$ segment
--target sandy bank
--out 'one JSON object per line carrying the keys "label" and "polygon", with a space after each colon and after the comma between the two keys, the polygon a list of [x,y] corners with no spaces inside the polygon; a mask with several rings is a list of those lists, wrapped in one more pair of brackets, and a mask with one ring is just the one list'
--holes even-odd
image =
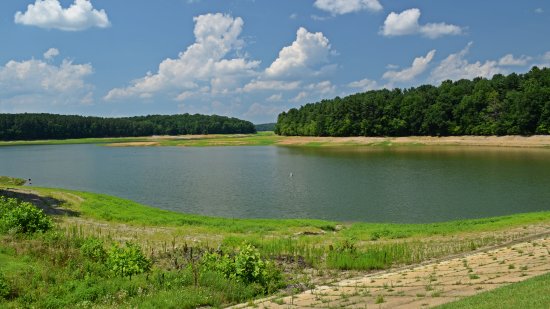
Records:
{"label": "sandy bank", "polygon": [[544,135],[538,135],[534,136],[461,136],[439,137],[422,136],[400,137],[284,137],[277,143],[280,145],[306,145],[314,143],[324,145],[337,145],[341,144],[362,145],[444,145],[471,146],[527,147],[550,147],[550,136]]}

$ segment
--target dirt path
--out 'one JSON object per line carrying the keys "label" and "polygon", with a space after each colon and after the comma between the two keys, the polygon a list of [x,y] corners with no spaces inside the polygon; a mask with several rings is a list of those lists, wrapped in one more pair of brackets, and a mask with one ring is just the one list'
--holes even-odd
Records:
{"label": "dirt path", "polygon": [[544,237],[514,244],[509,246],[425,265],[383,273],[371,274],[358,278],[345,280],[328,285],[320,286],[296,295],[279,298],[273,297],[257,301],[253,304],[236,305],[232,308],[427,308],[456,300],[508,284],[525,280],[535,276],[550,272],[550,235]]}

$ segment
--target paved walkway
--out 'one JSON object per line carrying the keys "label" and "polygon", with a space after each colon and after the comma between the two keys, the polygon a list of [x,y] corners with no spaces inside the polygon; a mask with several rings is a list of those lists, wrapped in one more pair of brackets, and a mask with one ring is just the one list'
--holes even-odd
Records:
{"label": "paved walkway", "polygon": [[392,272],[373,274],[358,278],[341,281],[330,285],[318,287],[299,294],[282,298],[273,297],[256,301],[252,307],[250,303],[235,306],[232,308],[426,308],[449,302],[508,284],[525,280],[535,276],[550,272],[550,236],[526,242],[518,243],[510,246],[435,263]]}

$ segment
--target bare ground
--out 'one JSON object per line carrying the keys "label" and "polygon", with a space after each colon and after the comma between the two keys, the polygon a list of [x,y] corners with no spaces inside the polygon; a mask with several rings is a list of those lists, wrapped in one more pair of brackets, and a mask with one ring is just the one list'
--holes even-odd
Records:
{"label": "bare ground", "polygon": [[443,145],[466,146],[487,146],[510,147],[550,147],[550,136],[544,135],[536,135],[534,136],[460,136],[440,137],[422,136],[400,137],[283,137],[278,144],[283,145],[305,145],[311,143],[342,144],[374,145],[379,144],[404,145],[416,144],[423,145]]}

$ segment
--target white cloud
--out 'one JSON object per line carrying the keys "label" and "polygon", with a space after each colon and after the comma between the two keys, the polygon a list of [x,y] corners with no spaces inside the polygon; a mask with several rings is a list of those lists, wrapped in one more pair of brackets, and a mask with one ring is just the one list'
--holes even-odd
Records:
{"label": "white cloud", "polygon": [[540,68],[545,67],[546,67],[550,68],[550,51],[549,51],[540,56],[536,56],[537,62],[532,64],[532,66],[536,66]]}
{"label": "white cloud", "polygon": [[321,99],[333,96],[336,91],[336,87],[330,81],[326,80],[316,83],[311,83],[302,87],[295,97],[290,100],[292,102],[299,103],[303,103],[304,101],[308,101],[312,102],[317,101]]}
{"label": "white cloud", "polygon": [[274,94],[270,96],[266,99],[266,101],[271,102],[278,102],[282,100],[282,93],[276,93],[278,94]]}
{"label": "white cloud", "polygon": [[149,73],[145,76],[132,82],[129,87],[112,89],[104,98],[108,100],[126,97],[149,97],[161,92],[176,93],[173,98],[180,100],[188,98],[190,94],[181,95],[187,91],[195,91],[212,95],[225,94],[242,86],[243,80],[248,80],[258,74],[256,70],[259,65],[259,61],[250,61],[245,58],[225,59],[230,52],[236,52],[240,50],[244,43],[239,37],[244,23],[240,17],[234,18],[228,15],[218,13],[202,15],[194,18],[195,23],[194,34],[196,39],[195,43],[191,45],[175,59],[168,58],[160,63],[157,73]]}
{"label": "white cloud", "polygon": [[487,61],[483,63],[479,61],[472,63],[465,59],[465,57],[469,52],[472,42],[470,42],[464,49],[457,53],[450,55],[439,64],[431,73],[431,79],[435,82],[440,82],[448,79],[452,80],[467,79],[472,79],[476,77],[480,77],[489,78],[496,74],[503,73],[507,73],[503,69],[499,67],[497,61]]}
{"label": "white cloud", "polygon": [[460,35],[463,31],[461,27],[455,25],[442,23],[429,23],[420,27],[420,33],[425,36],[431,39],[439,38],[439,37],[447,35]]}
{"label": "white cloud", "polygon": [[265,119],[268,121],[273,121],[276,115],[282,112],[284,108],[277,106],[273,106],[266,104],[262,104],[255,102],[250,105],[248,109],[244,114],[245,116],[255,118]]}
{"label": "white cloud", "polygon": [[534,11],[535,13],[540,14],[544,13],[544,10],[541,8],[536,8]]}
{"label": "white cloud", "polygon": [[84,30],[91,27],[95,27],[104,28],[110,25],[108,17],[105,10],[98,10],[94,9],[91,1],[85,0],[75,0],[73,4],[67,8],[63,8],[58,0],[36,0],[34,4],[28,4],[26,12],[16,12],[14,19],[15,23],[49,29],[57,29],[67,31],[77,31]]}
{"label": "white cloud", "polygon": [[305,89],[306,89],[315,94],[319,96],[327,96],[335,92],[336,88],[330,81],[326,80],[327,81],[322,81],[318,83],[313,83],[306,86]]}
{"label": "white cloud", "polygon": [[308,95],[308,93],[304,91],[300,91],[295,97],[290,100],[292,102],[300,102],[304,100]]}
{"label": "white cloud", "polygon": [[382,6],[378,0],[315,0],[314,6],[321,10],[327,11],[334,15],[339,15],[366,10],[375,12],[380,11],[384,8]]}
{"label": "white cloud", "polygon": [[93,87],[85,82],[85,78],[93,73],[93,67],[89,64],[74,64],[68,60],[63,60],[58,66],[42,60],[30,59],[32,60],[20,61],[12,60],[0,67],[0,100],[4,108],[12,107],[22,111],[47,111],[47,106],[60,105],[91,104],[92,100],[92,91]]}
{"label": "white cloud", "polygon": [[388,80],[392,82],[403,82],[410,81],[425,71],[432,60],[435,54],[436,50],[432,50],[424,57],[419,57],[415,58],[413,62],[411,67],[398,71],[391,70],[384,73],[383,78]]}
{"label": "white cloud", "polygon": [[269,80],[254,80],[249,83],[242,89],[244,92],[269,91],[291,91],[299,88],[301,81],[291,81]]}
{"label": "white cloud", "polygon": [[504,56],[499,60],[498,64],[502,66],[523,66],[527,65],[530,60],[531,62],[531,57],[526,57],[528,56],[523,55],[518,58],[514,58],[513,54],[508,54]]}
{"label": "white cloud", "polygon": [[55,48],[49,48],[43,55],[43,56],[46,60],[50,60],[54,58],[59,55],[59,50]]}
{"label": "white cloud", "polygon": [[283,48],[279,53],[278,57],[265,71],[267,77],[274,79],[277,78],[285,78],[301,76],[310,76],[319,66],[327,63],[331,50],[331,46],[328,39],[320,32],[314,33],[308,32],[305,28],[300,27],[297,32],[296,39],[291,45]]}
{"label": "white cloud", "polygon": [[357,89],[359,91],[365,92],[371,90],[379,89],[379,86],[377,82],[378,81],[367,79],[366,78],[358,81],[351,82],[346,86],[349,88]]}
{"label": "white cloud", "polygon": [[418,8],[412,8],[399,13],[391,12],[386,18],[380,34],[387,36],[396,36],[420,34],[431,39],[434,39],[446,35],[458,35],[463,32],[462,28],[458,26],[444,23],[429,23],[424,25],[420,25],[418,20],[419,20],[421,13]]}

